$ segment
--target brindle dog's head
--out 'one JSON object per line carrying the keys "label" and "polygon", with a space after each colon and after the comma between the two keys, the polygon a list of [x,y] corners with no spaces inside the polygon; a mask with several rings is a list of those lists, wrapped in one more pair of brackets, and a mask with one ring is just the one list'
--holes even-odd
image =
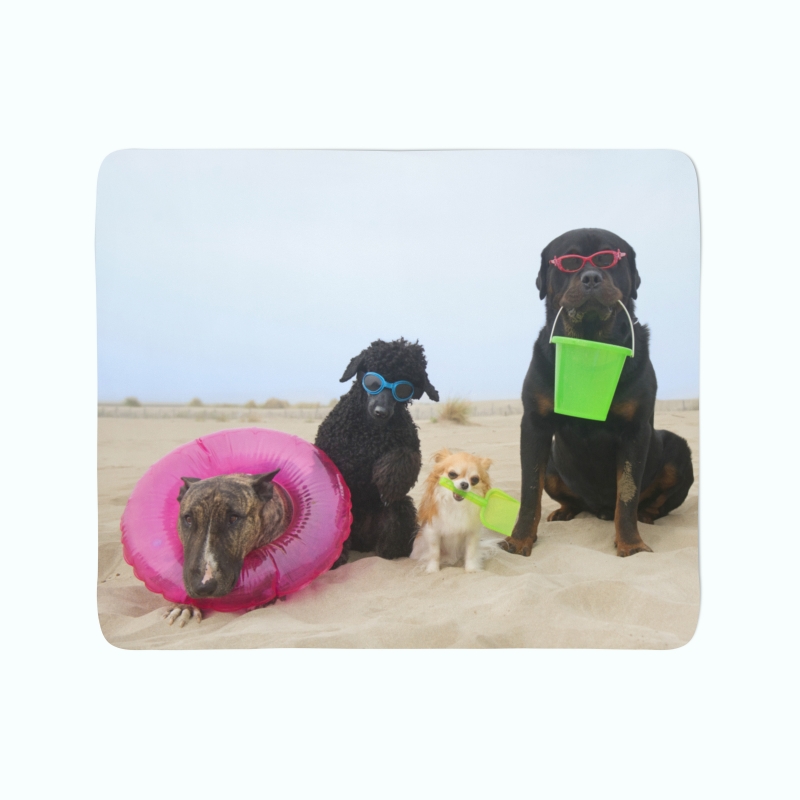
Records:
{"label": "brindle dog's head", "polygon": [[[597,340],[610,339],[618,312],[625,316],[617,301],[621,300],[632,314],[640,280],[636,266],[634,249],[624,240],[610,231],[593,228],[571,230],[556,238],[543,250],[540,269],[536,284],[542,299],[547,298],[547,322],[552,325],[559,308],[563,307],[559,325],[563,324],[566,335]],[[563,272],[553,261],[560,257],[574,255],[588,257],[603,251],[625,254],[611,268],[601,268],[612,258],[606,255],[598,257],[599,267],[588,261],[577,272]],[[567,258],[562,264],[570,269],[581,262],[571,264]]]}
{"label": "brindle dog's head", "polygon": [[183,579],[187,593],[194,598],[220,597],[230,593],[237,581],[246,555],[276,539],[288,526],[291,516],[291,506],[286,492],[272,483],[276,471],[259,475],[233,474],[203,479],[185,477],[177,499],[180,503],[178,531],[184,550]]}

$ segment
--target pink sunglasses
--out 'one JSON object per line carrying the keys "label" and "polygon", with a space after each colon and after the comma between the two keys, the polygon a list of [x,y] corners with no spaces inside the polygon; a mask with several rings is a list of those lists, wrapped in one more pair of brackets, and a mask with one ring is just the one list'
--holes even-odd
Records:
{"label": "pink sunglasses", "polygon": [[603,250],[586,257],[578,255],[567,255],[553,258],[549,263],[554,265],[560,270],[567,273],[573,273],[582,269],[589,260],[593,266],[602,269],[607,269],[616,265],[627,254],[620,251]]}

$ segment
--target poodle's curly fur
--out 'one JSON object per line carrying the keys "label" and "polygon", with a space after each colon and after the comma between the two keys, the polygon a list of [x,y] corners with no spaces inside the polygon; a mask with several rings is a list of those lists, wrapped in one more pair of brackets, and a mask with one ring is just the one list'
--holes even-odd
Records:
{"label": "poodle's curly fur", "polygon": [[314,444],[328,455],[341,472],[351,492],[353,519],[350,535],[334,568],[345,562],[350,550],[374,552],[381,557],[389,559],[409,556],[417,532],[416,509],[408,492],[416,482],[421,466],[421,452],[417,428],[408,410],[410,402],[396,402],[387,391],[386,397],[393,406],[393,411],[387,421],[377,420],[369,412],[370,396],[361,385],[365,372],[376,372],[390,382],[402,380],[411,382],[415,389],[412,399],[420,399],[424,393],[437,402],[439,398],[427,375],[424,347],[401,338],[391,342],[377,340],[351,360],[340,381],[344,382],[356,376],[356,380],[320,425]]}

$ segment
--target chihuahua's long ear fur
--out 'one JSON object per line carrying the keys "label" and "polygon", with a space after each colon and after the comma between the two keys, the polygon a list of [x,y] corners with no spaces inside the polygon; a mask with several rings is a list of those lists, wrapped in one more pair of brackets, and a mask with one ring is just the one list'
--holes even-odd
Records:
{"label": "chihuahua's long ear fur", "polygon": [[367,350],[363,350],[351,360],[340,379],[340,382],[344,382],[354,377],[357,372],[361,370],[366,351]]}
{"label": "chihuahua's long ear fur", "polygon": [[446,448],[443,448],[438,451],[434,453],[431,459],[436,465],[448,457],[452,454],[450,450]]}
{"label": "chihuahua's long ear fur", "polygon": [[480,471],[479,469],[481,479],[488,490],[492,485],[488,471],[493,462],[493,460],[489,458],[479,458]]}

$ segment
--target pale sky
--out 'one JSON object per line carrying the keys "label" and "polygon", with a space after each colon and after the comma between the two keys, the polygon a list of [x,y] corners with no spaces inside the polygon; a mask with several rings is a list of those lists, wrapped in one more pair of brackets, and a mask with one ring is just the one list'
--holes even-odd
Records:
{"label": "pale sky", "polygon": [[544,321],[544,306],[535,287],[541,251],[551,239],[574,227],[601,227],[614,231],[634,246],[641,281],[636,315],[651,328],[651,352],[662,398],[698,398],[699,338],[700,228],[697,181],[690,159],[677,151],[124,151],[108,155],[99,173],[96,239],[99,399],[112,402],[133,394],[144,402],[243,402],[277,397],[292,401],[329,401],[349,388],[337,381],[352,357],[375,339],[405,337],[425,345],[431,381],[442,396],[476,400],[518,398],[536,337]]}

